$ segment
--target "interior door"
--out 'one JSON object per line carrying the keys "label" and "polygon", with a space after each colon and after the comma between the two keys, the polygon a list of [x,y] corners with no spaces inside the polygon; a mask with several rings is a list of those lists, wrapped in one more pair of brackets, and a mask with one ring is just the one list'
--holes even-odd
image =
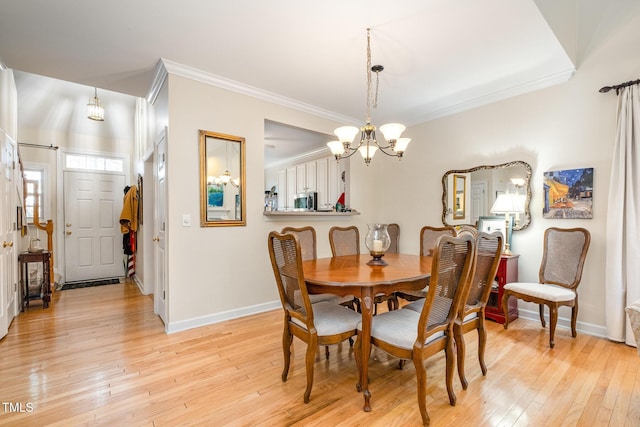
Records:
{"label": "interior door", "polygon": [[124,193],[125,179],[124,175],[87,172],[64,171],[64,219],[65,269],[67,282],[120,277],[124,276],[126,267],[123,262],[122,236],[119,221]]}
{"label": "interior door", "polygon": [[15,297],[14,282],[14,236],[12,224],[12,219],[15,215],[15,206],[12,200],[12,194],[16,191],[13,182],[13,146],[11,142],[4,132],[0,130],[0,213],[0,240],[3,244],[0,248],[0,338],[7,334],[9,324],[13,317],[13,313],[9,306],[13,303]]}
{"label": "interior door", "polygon": [[160,137],[154,152],[154,176],[156,192],[155,199],[154,232],[154,243],[155,275],[154,308],[155,312],[167,325],[166,278],[166,177],[167,162],[166,161],[166,130]]}
{"label": "interior door", "polygon": [[486,182],[478,182],[476,183],[472,183],[471,188],[471,224],[476,224],[479,219],[479,217],[484,215],[485,210],[486,190]]}

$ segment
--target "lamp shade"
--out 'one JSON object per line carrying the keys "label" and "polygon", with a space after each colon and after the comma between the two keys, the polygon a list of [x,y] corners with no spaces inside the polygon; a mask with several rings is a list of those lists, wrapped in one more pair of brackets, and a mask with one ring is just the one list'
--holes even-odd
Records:
{"label": "lamp shade", "polygon": [[340,142],[345,143],[345,142],[350,143],[353,141],[356,135],[359,131],[358,127],[350,126],[343,126],[334,130],[334,132],[340,141]]}
{"label": "lamp shade", "polygon": [[524,202],[520,203],[517,196],[509,193],[500,194],[496,199],[490,210],[491,213],[500,214],[520,212],[524,212]]}
{"label": "lamp shade", "polygon": [[361,147],[358,150],[363,158],[366,160],[368,159],[372,159],[379,147],[370,145],[366,145]]}
{"label": "lamp shade", "polygon": [[343,144],[341,141],[331,141],[327,143],[327,145],[331,151],[331,152],[334,156],[338,155],[342,155],[345,151]]}
{"label": "lamp shade", "polygon": [[384,136],[387,141],[394,141],[398,139],[402,133],[407,128],[403,125],[398,123],[391,123],[380,126],[380,130]]}
{"label": "lamp shade", "polygon": [[394,151],[398,153],[403,153],[406,149],[408,145],[411,140],[410,138],[398,138],[395,144]]}

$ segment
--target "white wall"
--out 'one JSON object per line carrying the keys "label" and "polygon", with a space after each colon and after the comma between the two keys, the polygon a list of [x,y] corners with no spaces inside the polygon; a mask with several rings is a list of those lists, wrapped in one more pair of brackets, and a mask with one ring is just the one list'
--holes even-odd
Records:
{"label": "white wall", "polygon": [[[616,94],[599,94],[599,87],[640,78],[640,56],[636,55],[640,38],[640,13],[634,17],[604,38],[583,57],[574,77],[567,83],[410,128],[406,132],[412,142],[401,165],[385,161],[383,176],[387,177],[378,183],[382,192],[387,195],[382,210],[390,220],[399,207],[410,207],[395,216],[402,229],[401,250],[416,252],[418,247],[417,233],[422,224],[440,224],[441,176],[448,170],[518,160],[527,161],[533,168],[531,211],[533,221],[527,229],[513,233],[513,252],[521,254],[519,265],[520,280],[536,281],[542,253],[542,235],[546,227],[584,227],[591,231],[592,240],[579,290],[579,328],[603,334],[605,324],[604,301],[604,278],[606,214],[610,168],[615,132]],[[544,171],[594,167],[594,181],[593,220],[548,220],[542,218],[542,179]],[[521,308],[537,311],[537,306],[520,302]],[[570,317],[570,309],[561,309],[560,317]]]}

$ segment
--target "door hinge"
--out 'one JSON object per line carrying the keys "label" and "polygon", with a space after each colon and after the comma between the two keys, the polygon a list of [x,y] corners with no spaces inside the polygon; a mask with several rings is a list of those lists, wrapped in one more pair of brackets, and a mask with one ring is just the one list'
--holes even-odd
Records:
{"label": "door hinge", "polygon": [[163,295],[162,299],[165,300],[166,298],[166,291],[163,291]]}

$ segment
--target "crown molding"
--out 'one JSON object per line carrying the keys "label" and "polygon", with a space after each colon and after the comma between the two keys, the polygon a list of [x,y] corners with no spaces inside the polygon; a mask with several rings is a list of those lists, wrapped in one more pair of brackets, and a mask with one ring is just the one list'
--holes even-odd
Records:
{"label": "crown molding", "polygon": [[566,82],[573,76],[576,68],[572,67],[560,72],[541,78],[537,80],[511,86],[511,87],[469,98],[453,104],[449,105],[445,101],[440,105],[433,103],[424,110],[420,116],[415,116],[409,121],[410,125],[415,125],[436,119],[455,114],[468,110],[541,89]]}
{"label": "crown molding", "polygon": [[[321,108],[254,87],[191,67],[187,66],[162,58],[159,62],[165,70],[165,74],[162,81],[166,78],[166,73],[176,75],[231,91],[266,101],[279,105],[342,123],[346,123],[359,122],[356,119],[335,113]],[[156,80],[160,78],[160,73],[156,70],[156,78],[153,85],[157,84]]]}
{"label": "crown molding", "polygon": [[163,63],[162,59],[157,62],[155,69],[154,78],[146,98],[147,102],[151,104],[154,104],[161,89],[164,83],[168,76],[167,70]]}

